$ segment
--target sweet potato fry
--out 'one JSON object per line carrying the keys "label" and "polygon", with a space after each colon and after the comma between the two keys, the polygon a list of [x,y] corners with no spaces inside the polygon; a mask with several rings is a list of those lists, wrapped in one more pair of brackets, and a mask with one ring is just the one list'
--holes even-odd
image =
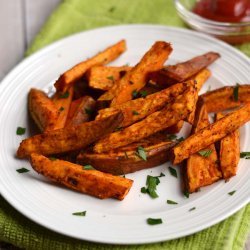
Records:
{"label": "sweet potato fry", "polygon": [[245,104],[244,106],[237,110],[228,114],[224,117],[212,124],[202,129],[195,133],[179,144],[174,147],[171,151],[172,159],[173,164],[177,164],[188,158],[191,155],[199,151],[220,140],[229,134],[233,132],[250,120],[250,104]]}
{"label": "sweet potato fry", "polygon": [[73,96],[73,91],[74,93],[73,87],[70,87],[65,93],[58,92],[54,95],[52,99],[59,112],[59,117],[53,128],[50,130],[54,130],[64,128],[67,120],[67,118],[72,100]]}
{"label": "sweet potato fry", "polygon": [[[95,169],[116,175],[128,174],[140,170],[157,166],[169,160],[168,150],[176,143],[167,139],[166,133],[161,133],[141,140],[141,141],[110,151],[106,153],[99,154],[95,153],[91,150],[80,153],[77,158],[77,162],[83,165],[88,164],[92,165]],[[138,154],[138,146],[143,147],[147,158],[146,162]]]}
{"label": "sweet potato fry", "polygon": [[235,108],[245,103],[250,103],[250,84],[245,84],[247,85],[231,86],[226,86],[206,93],[201,96],[204,100],[206,104],[208,112],[220,112],[229,109]]}
{"label": "sweet potato fry", "polygon": [[187,61],[173,65],[167,66],[157,72],[157,71],[153,73],[149,76],[150,82],[152,85],[156,85],[160,87],[165,88],[172,85],[176,83],[185,81],[193,76],[210,65],[212,63],[220,57],[221,56],[217,53],[213,52],[209,52],[202,55],[193,58]]}
{"label": "sweet potato fry", "polygon": [[[198,153],[193,154],[187,159],[186,164],[185,175],[187,192],[191,193],[197,191],[201,187],[209,185],[220,179],[222,175],[219,169],[218,159],[214,143],[203,150],[204,154],[208,153],[211,155],[203,156]],[[206,107],[201,98],[197,104],[195,117],[194,122],[191,133],[194,134],[200,130],[206,127],[210,124],[209,121],[207,112]]]}
{"label": "sweet potato fry", "polygon": [[77,99],[72,101],[70,105],[70,107],[67,118],[66,125],[70,122],[76,111],[83,99],[83,97],[81,97]]}
{"label": "sweet potato fry", "polygon": [[96,141],[106,134],[110,133],[117,127],[118,127],[123,118],[122,113],[116,113],[116,114],[98,121],[94,121],[85,123],[79,125],[69,126],[62,129],[55,130],[46,132],[46,133],[33,136],[22,141],[18,149],[17,154],[18,158],[24,158],[29,156],[33,153],[36,153],[46,155],[57,154],[76,150],[81,149]]}
{"label": "sweet potato fry", "polygon": [[100,66],[96,66],[91,68],[90,68],[86,74],[87,79],[89,82],[89,86],[92,88],[105,91],[109,90],[118,79],[119,81],[121,77],[125,75],[125,73],[131,69],[132,68],[127,66],[115,67]]}
{"label": "sweet potato fry", "polygon": [[29,99],[28,103],[29,109],[31,116],[41,131],[47,130],[45,131],[53,130],[55,125],[56,124],[59,117],[59,111],[52,101],[47,96],[44,92],[36,89],[31,89],[29,93],[28,99]]}
{"label": "sweet potato fry", "polygon": [[38,173],[43,175],[51,180],[55,182],[63,185],[71,189],[102,199],[111,198],[115,198],[119,200],[123,200],[129,191],[134,181],[124,178],[105,173],[95,170],[84,170],[82,166],[65,161],[61,160],[50,160],[50,159],[38,154],[31,154],[30,161],[33,168]]}
{"label": "sweet potato fry", "polygon": [[[232,176],[236,175],[238,163],[240,158],[240,137],[239,130],[235,130],[235,131],[223,138],[220,142],[220,165],[224,180],[229,180]],[[221,113],[217,113],[216,116],[216,120],[218,120],[225,116]]]}
{"label": "sweet potato fry", "polygon": [[82,123],[90,121],[90,119],[93,114],[95,110],[95,101],[92,97],[88,96],[83,96],[85,97],[81,98],[81,102],[76,109],[74,114],[73,115],[70,119],[67,119],[67,126],[76,125],[78,125]]}
{"label": "sweet potato fry", "polygon": [[94,152],[100,153],[109,151],[116,148],[136,142],[157,132],[165,129],[175,124],[179,121],[185,119],[189,113],[193,110],[195,103],[194,105],[195,96],[198,95],[196,89],[190,85],[187,89],[182,96],[178,96],[173,103],[169,104],[164,108],[160,111],[155,112],[145,118],[145,119],[130,126],[121,131],[118,131],[108,135],[96,143],[94,147]]}
{"label": "sweet potato fry", "polygon": [[112,100],[111,107],[128,101],[132,99],[132,95],[133,91],[138,91],[143,88],[146,84],[147,80],[146,78],[149,72],[159,70],[167,59],[172,50],[172,46],[168,43],[159,41],[155,43],[152,47],[143,57],[140,62],[129,71],[118,81],[116,81],[111,89],[99,98],[99,101]]}
{"label": "sweet potato fry", "polygon": [[175,98],[184,93],[188,89],[189,85],[195,86],[195,81],[187,81],[189,82],[177,84],[170,87],[159,92],[146,96],[146,98],[140,98],[133,100],[127,102],[110,108],[99,110],[99,115],[95,118],[98,120],[108,116],[119,110],[123,113],[124,119],[121,125],[123,127],[128,126],[144,118],[153,113],[162,109]]}
{"label": "sweet potato fry", "polygon": [[168,134],[175,134],[179,133],[182,128],[184,124],[184,121],[182,120],[180,121],[179,121],[175,124],[170,127],[167,128],[166,131]]}
{"label": "sweet potato fry", "polygon": [[56,80],[55,86],[58,91],[64,92],[68,90],[72,85],[73,83],[81,78],[88,69],[94,66],[106,64],[114,60],[115,59],[122,53],[126,50],[126,44],[125,40],[122,40],[117,43],[109,47],[103,51],[99,53],[93,57],[76,65],[61,75],[57,81]]}

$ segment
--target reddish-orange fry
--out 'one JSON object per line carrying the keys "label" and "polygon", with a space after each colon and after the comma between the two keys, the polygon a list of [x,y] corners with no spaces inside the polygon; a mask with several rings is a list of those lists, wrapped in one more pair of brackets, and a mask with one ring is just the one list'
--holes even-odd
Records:
{"label": "reddish-orange fry", "polygon": [[29,111],[31,115],[31,116],[37,125],[40,129],[42,131],[47,130],[45,131],[53,130],[59,116],[59,111],[52,101],[52,100],[48,98],[46,94],[42,91],[35,89],[31,89],[29,93],[29,98],[28,96],[29,102]]}
{"label": "reddish-orange fry", "polygon": [[[228,180],[233,176],[235,176],[237,172],[237,168],[240,157],[240,137],[239,130],[235,130],[235,131],[223,138],[220,142],[220,164],[224,180]],[[216,119],[218,120],[225,116],[224,115],[220,113],[216,113]]]}
{"label": "reddish-orange fry", "polygon": [[159,41],[154,44],[151,48],[143,57],[140,62],[129,71],[120,80],[115,82],[112,88],[98,99],[99,101],[112,100],[111,106],[114,106],[123,103],[132,99],[133,95],[132,96],[133,91],[138,91],[146,85],[148,73],[157,70],[161,68],[171,52],[172,52],[172,48],[170,44],[165,42]]}
{"label": "reddish-orange fry", "polygon": [[125,75],[125,73],[131,69],[131,67],[125,66],[118,67],[104,66],[96,66],[91,68],[90,68],[86,74],[86,76],[89,82],[89,86],[92,88],[106,91],[110,89],[117,80],[120,80],[121,77]]}
{"label": "reddish-orange fry", "polygon": [[84,170],[82,166],[65,161],[61,160],[51,160],[41,155],[37,154],[31,154],[30,161],[32,166],[34,170],[55,182],[63,185],[71,189],[102,199],[111,198],[115,198],[119,200],[123,200],[129,191],[133,183],[133,181],[129,179],[105,173],[95,170]]}
{"label": "reddish-orange fry", "polygon": [[64,92],[69,89],[70,86],[76,81],[80,79],[89,68],[93,67],[93,66],[106,64],[112,61],[118,57],[122,53],[126,50],[126,44],[125,40],[122,40],[117,43],[109,47],[103,51],[99,53],[93,57],[76,65],[61,75],[57,81],[56,80],[55,86],[58,91]]}
{"label": "reddish-orange fry", "polygon": [[98,121],[87,122],[79,125],[70,126],[60,129],[46,132],[46,133],[33,136],[22,141],[18,149],[17,154],[18,158],[24,158],[29,157],[32,153],[36,153],[44,155],[58,154],[72,151],[81,149],[85,147],[98,140],[105,135],[111,132],[117,127],[118,127],[123,118],[122,113],[116,113],[116,114]]}
{"label": "reddish-orange fry", "polygon": [[83,97],[81,97],[77,99],[72,101],[70,107],[67,118],[66,124],[68,124],[71,119],[75,113],[75,112],[82,101],[83,99]]}
{"label": "reddish-orange fry", "polygon": [[220,140],[229,134],[236,130],[250,120],[250,104],[245,104],[244,106],[237,110],[228,114],[224,117],[212,124],[202,129],[195,133],[179,144],[174,147],[171,151],[172,157],[172,161],[174,165],[178,164],[189,157],[191,155],[195,153]]}
{"label": "reddish-orange fry", "polygon": [[53,98],[53,101],[59,112],[59,117],[53,128],[53,130],[64,128],[67,120],[67,118],[72,100],[73,96],[73,91],[74,93],[73,87],[70,87],[67,91],[63,93],[57,92]]}
{"label": "reddish-orange fry", "polygon": [[235,108],[245,103],[250,103],[250,87],[249,83],[244,85],[234,86],[227,86],[217,89],[208,92],[202,95],[202,97],[204,100],[206,104],[208,112],[220,112],[229,109]]}
{"label": "reddish-orange fry", "polygon": [[111,150],[131,143],[136,142],[157,132],[162,131],[171,126],[175,124],[179,121],[185,119],[189,113],[193,110],[195,104],[194,101],[196,98],[197,92],[194,87],[190,85],[186,91],[183,95],[177,97],[173,103],[169,104],[163,109],[152,114],[148,116],[143,120],[136,123],[126,128],[121,131],[118,131],[108,135],[96,143],[94,147],[94,151],[98,153],[106,152]]}
{"label": "reddish-orange fry", "polygon": [[[189,157],[186,162],[185,175],[187,192],[191,193],[197,191],[201,187],[209,185],[220,179],[222,175],[219,169],[219,165],[216,150],[214,144],[213,144],[202,150],[205,155],[206,152],[211,155],[205,156],[200,155],[202,154],[196,153]],[[209,125],[208,114],[206,108],[201,98],[197,104],[196,112],[191,134],[193,134]]]}

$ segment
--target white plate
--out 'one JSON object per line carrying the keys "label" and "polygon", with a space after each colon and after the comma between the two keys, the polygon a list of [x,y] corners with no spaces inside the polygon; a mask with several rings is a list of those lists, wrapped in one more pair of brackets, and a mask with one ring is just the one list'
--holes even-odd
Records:
{"label": "white plate", "polygon": [[[185,60],[208,51],[215,51],[220,53],[222,58],[217,61],[210,68],[214,74],[205,86],[202,91],[206,91],[210,85],[212,89],[225,85],[250,82],[249,75],[250,63],[248,58],[232,47],[210,37],[192,31],[161,26],[147,25],[127,25],[102,28],[77,34],[57,42],[33,55],[22,62],[5,78],[0,87],[0,143],[1,147],[0,154],[0,191],[4,198],[15,208],[30,219],[54,231],[80,239],[98,242],[126,244],[158,242],[188,235],[209,227],[233,214],[249,201],[250,191],[250,170],[247,160],[240,160],[238,174],[227,183],[220,181],[208,187],[202,188],[200,192],[190,195],[189,199],[184,197],[180,189],[181,180],[170,175],[167,168],[171,163],[167,163],[155,168],[127,175],[127,177],[135,180],[133,187],[125,200],[121,202],[113,199],[101,200],[60,187],[51,183],[34,172],[27,161],[14,158],[20,141],[32,133],[27,111],[27,95],[30,88],[35,87],[48,91],[59,74],[78,62],[95,54],[101,50],[123,38],[127,39],[128,51],[112,64],[114,65],[135,64],[156,40],[164,40],[172,43],[174,50],[168,63],[173,63]],[[158,175],[162,172],[166,174],[157,187],[159,198],[153,200],[147,195],[141,193],[140,188],[145,185],[147,175]],[[250,151],[249,123],[241,129],[241,151]],[[146,219],[150,217],[163,219],[163,224],[153,226],[147,225]],[[28,132],[23,136],[16,135],[17,126],[27,127]],[[18,174],[15,170],[21,167],[25,167],[31,170],[28,174]],[[72,212],[87,210],[86,217],[73,216]],[[166,204],[167,199],[177,201],[179,205],[170,205]],[[237,190],[233,197],[227,194],[232,190]],[[188,212],[191,207],[196,207],[196,211]]]}

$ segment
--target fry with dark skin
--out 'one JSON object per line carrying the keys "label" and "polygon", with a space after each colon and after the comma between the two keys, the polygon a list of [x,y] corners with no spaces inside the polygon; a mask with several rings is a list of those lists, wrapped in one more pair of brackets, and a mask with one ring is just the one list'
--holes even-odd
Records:
{"label": "fry with dark skin", "polygon": [[208,112],[219,112],[238,107],[246,103],[250,103],[250,84],[244,84],[246,85],[232,86],[227,86],[217,89],[208,92],[202,95],[201,95],[205,102],[207,107]]}
{"label": "fry with dark skin", "polygon": [[[98,154],[93,152],[92,150],[84,151],[77,156],[77,162],[83,165],[88,164],[92,165],[95,169],[116,175],[122,175],[130,173],[144,169],[154,167],[164,163],[169,160],[169,155],[168,153],[171,147],[175,145],[175,142],[167,139],[166,133],[158,133],[153,135],[138,142],[133,143],[105,153]],[[139,156],[137,151],[139,146],[144,148],[147,159],[146,161]]]}
{"label": "fry with dark skin", "polygon": [[121,77],[125,75],[127,71],[128,71],[132,68],[128,66],[115,67],[107,66],[96,66],[91,68],[90,68],[86,74],[87,79],[91,88],[97,89],[105,91],[109,90],[114,84],[118,79],[119,81]]}
{"label": "fry with dark skin", "polygon": [[[237,168],[240,157],[240,137],[239,130],[235,130],[235,131],[231,133],[222,139],[221,138],[220,145],[220,165],[224,180],[228,180],[233,176],[235,176],[237,172]],[[218,120],[225,116],[221,113],[217,113],[216,116],[216,120]]]}
{"label": "fry with dark skin", "polygon": [[[209,185],[215,182],[221,178],[221,173],[219,169],[218,159],[214,143],[203,150],[207,151],[211,151],[210,155],[206,157],[196,153],[192,155],[187,159],[186,164],[185,175],[187,192],[191,193],[197,191],[201,187]],[[201,98],[197,104],[195,116],[191,134],[194,134],[200,130],[206,127],[211,123],[209,123],[208,114],[204,103]]]}
{"label": "fry with dark skin", "polygon": [[74,190],[102,199],[111,198],[115,198],[119,200],[123,200],[128,193],[133,183],[132,180],[117,176],[115,176],[95,170],[85,170],[82,166],[65,161],[56,159],[51,161],[50,159],[38,154],[31,154],[30,161],[33,168],[38,173],[43,175],[53,181]]}
{"label": "fry with dark skin", "polygon": [[235,111],[228,114],[224,117],[212,124],[200,130],[192,135],[182,142],[174,147],[171,151],[171,155],[172,163],[175,165],[180,163],[191,155],[199,151],[220,140],[229,134],[233,132],[250,120],[250,104],[247,104]]}
{"label": "fry with dark skin", "polygon": [[66,125],[69,126],[74,125],[78,125],[82,123],[87,122],[89,121],[95,109],[95,101],[92,97],[88,96],[83,96],[85,97],[81,98],[81,101],[77,108],[76,108],[75,112],[72,117],[68,120]]}
{"label": "fry with dark skin", "polygon": [[217,53],[213,52],[209,52],[202,55],[193,58],[187,61],[174,65],[170,65],[165,67],[159,71],[157,72],[152,73],[149,77],[150,81],[151,84],[156,85],[162,88],[165,88],[179,82],[183,82],[192,77],[198,73],[202,70],[206,68],[221,56]]}
{"label": "fry with dark skin", "polygon": [[155,112],[147,117],[143,120],[136,123],[120,131],[115,132],[108,135],[96,143],[94,147],[94,152],[100,153],[109,151],[116,148],[136,142],[157,132],[162,131],[171,126],[175,124],[179,121],[185,119],[188,115],[193,109],[195,104],[194,101],[198,95],[196,90],[193,86],[189,86],[186,92],[182,95],[177,97],[174,102],[168,105],[160,111]]}
{"label": "fry with dark skin", "polygon": [[124,75],[120,80],[115,82],[112,88],[101,96],[98,100],[103,101],[111,100],[111,107],[128,101],[132,99],[133,95],[132,96],[133,91],[138,91],[146,85],[147,81],[147,76],[150,72],[158,70],[162,67],[165,62],[172,51],[172,48],[170,44],[165,42],[159,41],[154,44],[151,48],[143,57],[140,62]]}
{"label": "fry with dark skin", "polygon": [[43,91],[32,88],[29,93],[28,100],[29,111],[31,115],[31,116],[41,131],[47,130],[45,131],[53,130],[55,125],[56,124],[59,117],[59,111],[52,101]]}
{"label": "fry with dark skin", "polygon": [[107,64],[108,63],[114,60],[122,54],[126,49],[126,44],[125,40],[122,40],[117,43],[109,47],[103,51],[99,53],[93,57],[79,63],[61,75],[55,84],[56,89],[60,92],[64,92],[68,90],[74,83],[75,82],[81,78],[87,70],[94,66]]}
{"label": "fry with dark skin", "polygon": [[17,152],[17,157],[22,158],[29,157],[32,153],[36,153],[46,155],[56,154],[68,152],[81,149],[100,139],[100,138],[109,133],[119,126],[123,118],[122,113],[117,113],[98,121],[87,122],[79,125],[75,125],[66,127],[65,128],[47,132],[43,134],[36,135],[27,139],[23,140],[20,145]]}

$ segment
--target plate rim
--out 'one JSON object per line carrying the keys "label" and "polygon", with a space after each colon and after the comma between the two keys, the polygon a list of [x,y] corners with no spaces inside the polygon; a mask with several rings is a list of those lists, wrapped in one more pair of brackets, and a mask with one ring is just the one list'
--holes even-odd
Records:
{"label": "plate rim", "polygon": [[[4,93],[4,88],[11,78],[15,77],[16,71],[17,71],[26,64],[29,64],[34,58],[38,59],[45,53],[49,53],[50,50],[52,50],[66,41],[86,33],[97,32],[100,30],[111,29],[118,29],[122,28],[124,29],[133,27],[135,29],[146,28],[146,27],[151,29],[156,28],[160,28],[164,30],[170,30],[184,33],[189,34],[194,34],[197,36],[202,37],[213,42],[218,43],[225,48],[227,48],[235,53],[239,56],[250,62],[250,58],[248,58],[245,54],[233,47],[215,38],[199,32],[179,27],[175,27],[153,24],[126,24],[122,25],[115,25],[102,27],[79,32],[68,36],[58,40],[42,48],[35,52],[31,55],[25,58],[12,69],[3,79],[0,84],[0,98]],[[3,192],[5,186],[0,183],[0,193],[5,200],[15,209],[27,218],[33,222],[48,229],[63,235],[81,240],[84,240],[97,243],[112,244],[130,245],[139,244],[145,244],[154,243],[177,239],[183,237],[199,232],[220,222],[224,220],[235,213],[243,207],[250,201],[250,197],[246,198],[244,202],[235,207],[216,220],[215,219],[200,226],[196,226],[196,228],[192,230],[192,228],[186,233],[177,236],[170,239],[158,239],[150,240],[150,238],[146,240],[127,242],[115,241],[114,239],[110,240],[106,240],[84,239],[77,236],[66,233],[64,231],[50,225],[47,225],[46,222],[39,221],[31,215],[18,207],[16,207],[15,200]]]}

